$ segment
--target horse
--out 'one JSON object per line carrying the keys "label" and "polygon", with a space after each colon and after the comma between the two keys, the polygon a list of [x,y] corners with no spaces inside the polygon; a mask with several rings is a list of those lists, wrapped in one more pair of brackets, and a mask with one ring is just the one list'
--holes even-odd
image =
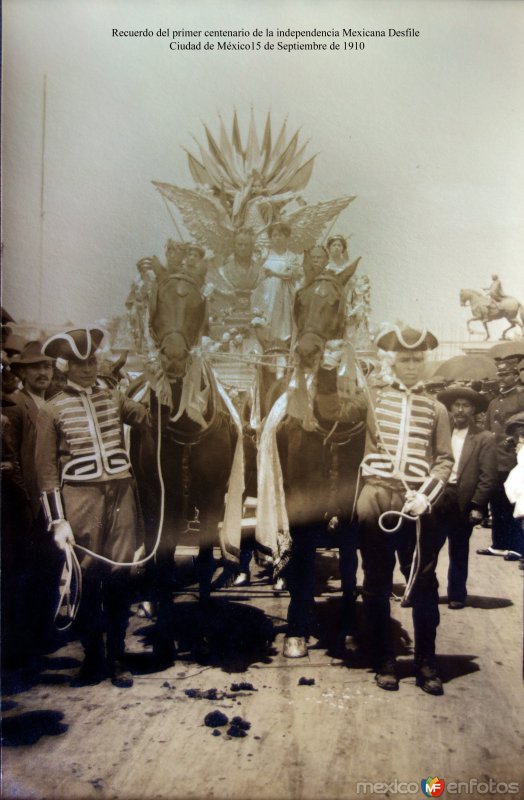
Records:
{"label": "horse", "polygon": [[[199,603],[204,612],[209,602],[214,568],[213,547],[219,543],[219,525],[224,509],[224,499],[238,440],[238,430],[232,416],[234,411],[206,361],[198,355],[197,348],[207,321],[207,303],[197,281],[188,272],[172,273],[159,283],[152,295],[150,313],[151,331],[158,346],[158,362],[147,370],[129,391],[149,404],[151,419],[150,433],[132,441],[131,450],[146,530],[148,549],[156,537],[159,525],[162,531],[151,579],[157,610],[157,625],[153,644],[156,660],[170,664],[173,658],[173,638],[174,610],[172,601],[174,552],[196,508],[199,522],[197,569],[199,584]],[[220,540],[223,554],[234,559],[238,557],[238,548],[228,542],[224,531]]]}
{"label": "horse", "polygon": [[505,319],[511,324],[502,333],[501,339],[507,339],[506,334],[516,326],[520,326],[524,336],[524,307],[515,297],[507,296],[495,303],[490,297],[471,289],[460,289],[460,306],[465,306],[469,303],[473,316],[467,323],[468,332],[471,333],[470,323],[474,321],[481,321],[485,331],[485,341],[490,338],[487,323],[497,319]]}
{"label": "horse", "polygon": [[[262,447],[268,451],[274,413],[276,428],[276,442],[282,475],[290,542],[286,545],[278,541],[272,544],[287,576],[291,599],[288,612],[289,636],[305,637],[313,601],[314,557],[316,545],[339,547],[343,598],[341,638],[350,647],[354,645],[356,601],[356,529],[352,518],[359,468],[364,452],[366,405],[363,394],[351,383],[356,371],[350,343],[343,343],[345,323],[345,277],[321,272],[316,278],[297,292],[294,305],[296,371],[287,390],[284,419],[278,421],[279,400],[270,416]],[[342,354],[342,364],[337,366],[330,344],[334,340]],[[262,519],[257,535],[265,545],[262,528],[266,522]],[[267,473],[261,457],[261,480],[267,480]],[[348,413],[337,420],[338,411],[345,407]],[[259,487],[259,494],[264,494],[265,487]]]}

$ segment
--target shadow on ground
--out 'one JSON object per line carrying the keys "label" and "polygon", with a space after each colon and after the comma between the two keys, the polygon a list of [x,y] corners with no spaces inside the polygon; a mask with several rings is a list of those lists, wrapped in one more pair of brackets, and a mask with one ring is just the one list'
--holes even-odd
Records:
{"label": "shadow on ground", "polygon": [[[217,667],[228,673],[244,672],[254,663],[270,664],[276,652],[272,645],[276,632],[271,620],[263,611],[248,604],[234,601],[230,598],[213,597],[204,610],[196,599],[177,600],[175,604],[176,616],[172,632],[173,638],[177,645],[177,659]],[[128,658],[131,668],[138,672],[154,671],[153,659],[147,654],[138,653]],[[153,642],[154,628],[153,623],[136,628],[133,635],[143,637],[143,644],[147,645]]]}
{"label": "shadow on ground", "polygon": [[13,670],[2,670],[2,695],[12,696],[25,692],[38,685],[61,685],[70,683],[70,674],[60,674],[61,670],[77,669],[80,665],[80,661],[76,658],[61,656],[36,656],[31,659],[23,666]]}
{"label": "shadow on ground", "polygon": [[69,726],[61,721],[65,715],[61,712],[50,710],[39,710],[6,716],[4,716],[2,724],[2,744],[6,747],[12,747],[34,745],[44,736],[53,736],[62,735],[67,732]]}

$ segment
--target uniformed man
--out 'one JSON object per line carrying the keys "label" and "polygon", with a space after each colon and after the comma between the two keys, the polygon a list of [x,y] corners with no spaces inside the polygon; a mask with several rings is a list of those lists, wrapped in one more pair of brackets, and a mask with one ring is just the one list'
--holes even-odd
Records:
{"label": "uniformed man", "polygon": [[492,520],[492,543],[490,547],[476,551],[483,555],[501,556],[510,561],[519,559],[524,553],[524,539],[520,523],[513,517],[513,504],[508,500],[504,488],[504,484],[510,472],[516,464],[515,449],[506,445],[506,424],[510,417],[524,410],[524,388],[519,381],[519,363],[522,358],[521,354],[500,359],[496,359],[499,388],[499,395],[491,401],[486,414],[485,428],[495,434],[497,449],[497,483],[491,498]]}
{"label": "uniformed man", "polygon": [[[386,690],[399,689],[390,618],[390,600],[396,551],[400,553],[401,564],[405,566],[412,562],[416,541],[416,524],[420,525],[418,567],[410,598],[413,613],[417,683],[426,692],[435,695],[443,694],[442,684],[437,672],[435,658],[436,631],[439,623],[438,584],[435,572],[439,547],[439,536],[432,513],[432,507],[442,493],[453,467],[448,414],[445,406],[425,393],[422,381],[425,351],[435,348],[438,342],[431,333],[408,328],[401,331],[396,327],[378,337],[378,348],[394,353],[391,383],[376,387],[368,413],[368,432],[362,468],[363,485],[357,502],[360,542],[364,573],[364,606],[370,631],[377,685]],[[392,528],[394,519],[381,519],[381,514],[392,511],[413,515],[413,521],[400,517],[400,529],[394,533],[386,533],[383,527]]]}
{"label": "uniformed man", "polygon": [[[43,346],[44,355],[67,361],[68,384],[40,410],[37,423],[36,469],[48,526],[59,548],[77,544],[114,562],[131,562],[137,547],[137,509],[134,483],[123,438],[122,423],[138,427],[147,425],[147,410],[119,393],[96,387],[97,365],[96,352],[103,338],[103,330],[88,327],[68,331],[51,337]],[[83,577],[82,596],[78,621],[86,656],[76,681],[77,686],[99,682],[108,670],[113,683],[120,687],[130,687],[133,681],[123,662],[125,637],[130,599],[128,569],[99,561],[95,556],[80,554]]]}

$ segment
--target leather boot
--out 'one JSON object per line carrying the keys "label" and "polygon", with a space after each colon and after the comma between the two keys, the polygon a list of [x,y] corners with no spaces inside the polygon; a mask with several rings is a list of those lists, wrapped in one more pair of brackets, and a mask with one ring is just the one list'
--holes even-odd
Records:
{"label": "leather boot", "polygon": [[376,682],[379,687],[387,691],[397,691],[399,688],[399,682],[397,674],[396,661],[394,658],[388,658],[380,664],[375,677]]}
{"label": "leather boot", "polygon": [[438,675],[435,660],[432,658],[416,659],[416,684],[425,692],[435,696],[439,696],[444,694],[441,678]]}
{"label": "leather boot", "polygon": [[98,684],[107,677],[107,668],[103,638],[101,634],[90,638],[84,642],[84,646],[85,652],[84,659],[78,672],[71,681],[71,686],[79,687]]}

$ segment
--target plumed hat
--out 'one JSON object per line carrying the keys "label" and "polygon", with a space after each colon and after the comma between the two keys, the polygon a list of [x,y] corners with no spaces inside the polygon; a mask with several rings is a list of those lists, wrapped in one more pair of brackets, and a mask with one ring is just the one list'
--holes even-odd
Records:
{"label": "plumed hat", "polygon": [[53,363],[53,357],[50,357],[43,352],[43,346],[41,341],[34,340],[26,343],[21,352],[13,356],[10,362],[11,367],[43,363]]}
{"label": "plumed hat", "polygon": [[51,337],[44,343],[43,352],[53,358],[61,358],[67,360],[74,358],[82,360],[86,360],[92,356],[99,347],[104,336],[104,331],[95,327],[87,327],[71,330],[57,334]]}
{"label": "plumed hat", "polygon": [[443,403],[449,410],[454,401],[460,399],[464,399],[471,403],[477,413],[481,412],[486,410],[489,403],[488,397],[468,387],[458,384],[453,384],[437,394],[437,399]]}
{"label": "plumed hat", "polygon": [[435,349],[438,345],[438,341],[434,335],[425,329],[421,331],[413,328],[405,328],[401,331],[398,326],[394,327],[384,332],[377,337],[376,342],[377,347],[383,350],[391,352],[410,351],[423,351]]}

